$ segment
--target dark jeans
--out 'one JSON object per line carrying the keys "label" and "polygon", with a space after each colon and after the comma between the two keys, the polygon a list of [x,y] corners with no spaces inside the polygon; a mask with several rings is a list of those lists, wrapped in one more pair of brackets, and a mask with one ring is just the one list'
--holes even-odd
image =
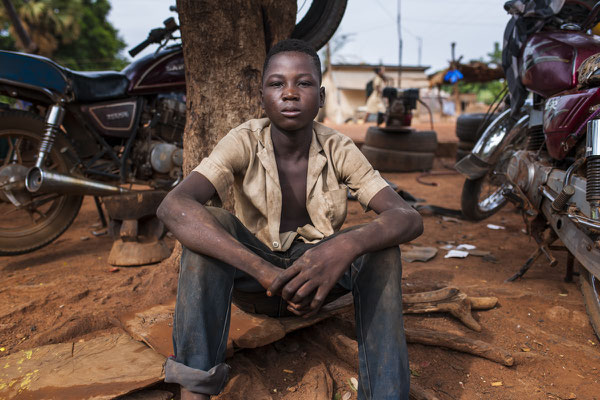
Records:
{"label": "dark jeans", "polygon": [[[183,249],[173,330],[175,357],[168,359],[165,367],[166,381],[177,383],[193,392],[207,394],[218,394],[226,383],[229,367],[224,363],[232,300],[243,309],[253,306],[253,311],[274,316],[287,316],[286,302],[279,297],[264,297],[250,305],[248,297],[256,298],[256,293],[265,293],[265,289],[251,276],[223,262]],[[332,293],[352,291],[354,300],[359,362],[359,380],[358,399],[408,399],[410,375],[402,315],[401,277],[402,269],[398,246],[360,256],[338,282]],[[307,250],[314,245],[296,240],[286,252],[273,252],[261,242],[234,216],[225,210],[209,207],[210,211],[229,233],[253,252],[278,267],[287,268]]]}

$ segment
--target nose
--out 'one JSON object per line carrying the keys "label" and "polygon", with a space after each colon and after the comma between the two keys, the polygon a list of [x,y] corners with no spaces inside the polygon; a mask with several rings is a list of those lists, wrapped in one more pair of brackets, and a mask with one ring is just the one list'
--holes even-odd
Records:
{"label": "nose", "polygon": [[283,93],[283,100],[297,100],[299,99],[299,95],[297,89],[294,85],[287,85]]}

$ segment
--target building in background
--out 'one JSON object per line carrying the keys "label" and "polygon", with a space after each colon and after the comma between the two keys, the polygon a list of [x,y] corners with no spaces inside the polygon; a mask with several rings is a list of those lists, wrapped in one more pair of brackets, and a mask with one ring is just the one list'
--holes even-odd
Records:
{"label": "building in background", "polygon": [[[326,91],[326,103],[323,117],[329,119],[332,123],[340,124],[350,120],[356,120],[364,117],[364,108],[367,100],[366,91],[366,84],[375,77],[374,68],[380,65],[358,64],[334,64],[323,73],[323,85]],[[429,91],[429,81],[425,71],[430,67],[426,66],[402,66],[401,88],[419,88],[422,96]],[[385,65],[385,75],[390,79],[389,86],[398,87],[398,66]]]}

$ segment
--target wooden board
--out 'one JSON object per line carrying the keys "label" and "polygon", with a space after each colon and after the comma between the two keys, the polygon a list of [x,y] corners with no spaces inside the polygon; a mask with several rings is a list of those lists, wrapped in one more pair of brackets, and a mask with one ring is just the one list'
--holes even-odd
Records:
{"label": "wooden board", "polygon": [[163,365],[165,358],[143,344],[134,340],[125,333],[100,336],[88,341],[48,345],[12,354],[0,359],[0,398],[5,399],[41,400],[46,399],[76,400],[91,399],[110,399],[153,384],[164,379]]}

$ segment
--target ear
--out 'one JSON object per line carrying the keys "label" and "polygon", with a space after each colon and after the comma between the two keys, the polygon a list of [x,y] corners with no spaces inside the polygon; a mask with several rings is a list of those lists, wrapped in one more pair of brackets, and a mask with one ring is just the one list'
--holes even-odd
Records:
{"label": "ear", "polygon": [[324,87],[320,87],[319,96],[320,100],[319,101],[319,108],[323,108],[325,103],[325,89]]}

